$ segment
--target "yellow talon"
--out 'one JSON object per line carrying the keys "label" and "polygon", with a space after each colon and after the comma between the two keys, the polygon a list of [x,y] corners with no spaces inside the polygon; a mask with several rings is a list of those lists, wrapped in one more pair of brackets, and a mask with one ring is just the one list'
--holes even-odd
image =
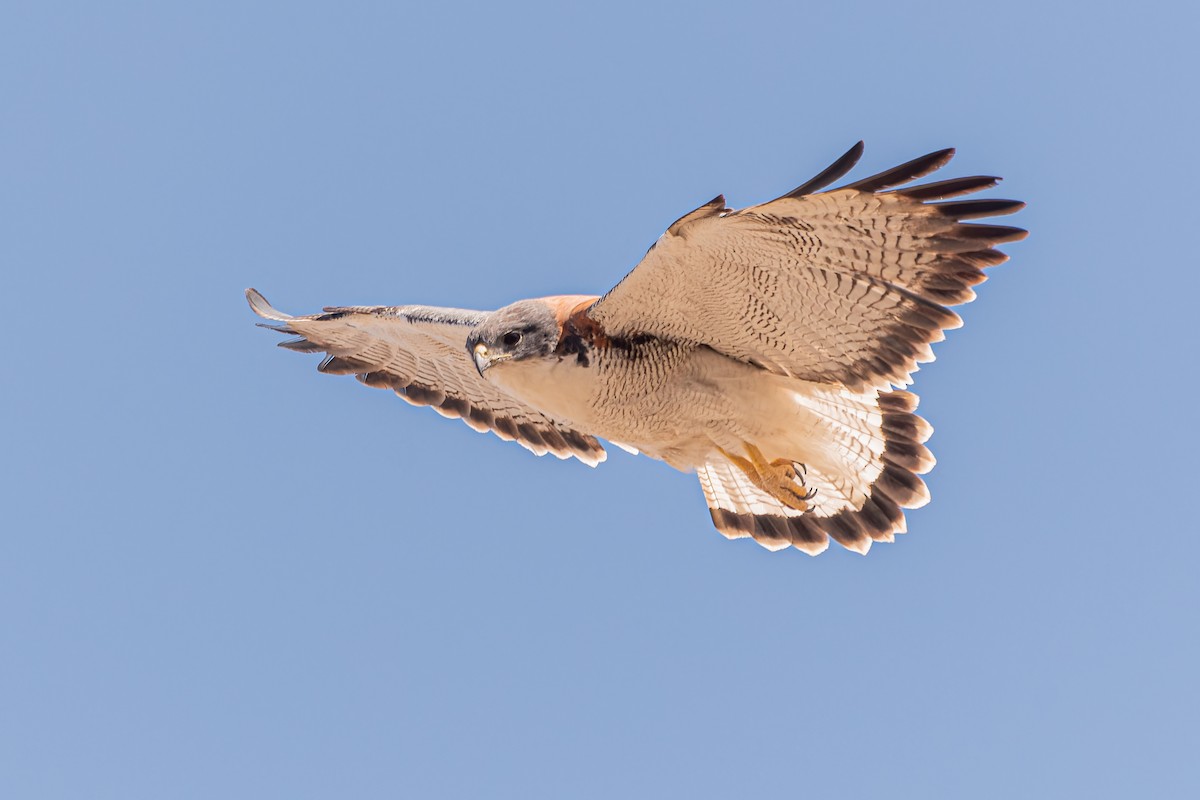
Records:
{"label": "yellow talon", "polygon": [[789,508],[803,512],[809,510],[809,502],[815,495],[817,491],[807,489],[802,475],[796,471],[798,465],[803,472],[804,467],[786,459],[778,459],[768,462],[757,446],[743,442],[748,458],[734,455],[718,447],[721,453],[741,470],[754,485]]}

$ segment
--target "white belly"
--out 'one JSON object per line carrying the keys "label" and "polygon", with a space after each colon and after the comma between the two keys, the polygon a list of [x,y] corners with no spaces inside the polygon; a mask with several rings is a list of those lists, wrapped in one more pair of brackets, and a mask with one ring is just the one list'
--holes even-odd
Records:
{"label": "white belly", "polygon": [[586,368],[572,359],[534,359],[496,364],[486,373],[489,380],[515,397],[580,430],[633,448],[685,471],[706,463],[718,447],[740,452],[743,442],[772,440],[797,429],[799,413],[792,380],[776,376],[703,347],[666,345],[637,357],[618,352],[606,358],[593,358]]}

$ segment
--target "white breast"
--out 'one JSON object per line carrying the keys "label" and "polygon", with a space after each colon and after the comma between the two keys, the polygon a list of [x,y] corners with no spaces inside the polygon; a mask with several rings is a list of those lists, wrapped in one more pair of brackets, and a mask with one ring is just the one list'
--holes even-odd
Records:
{"label": "white breast", "polygon": [[561,359],[555,358],[533,359],[499,362],[486,371],[485,376],[489,381],[514,397],[540,410],[581,430],[591,432],[595,430],[595,416],[592,409],[597,377],[596,370],[579,366],[573,358]]}

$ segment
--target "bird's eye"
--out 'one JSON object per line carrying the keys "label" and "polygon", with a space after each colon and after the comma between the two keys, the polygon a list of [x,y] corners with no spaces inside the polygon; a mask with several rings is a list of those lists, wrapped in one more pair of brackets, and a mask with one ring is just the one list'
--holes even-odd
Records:
{"label": "bird's eye", "polygon": [[511,331],[503,335],[502,342],[505,346],[510,348],[519,344],[522,338],[522,334],[517,331]]}

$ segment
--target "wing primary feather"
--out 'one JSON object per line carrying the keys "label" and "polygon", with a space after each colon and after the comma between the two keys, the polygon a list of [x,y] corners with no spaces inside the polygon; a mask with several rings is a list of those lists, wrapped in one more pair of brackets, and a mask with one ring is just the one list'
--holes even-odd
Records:
{"label": "wing primary feather", "polygon": [[935,171],[950,161],[955,153],[955,148],[946,148],[915,159],[877,174],[840,188],[869,192],[879,191],[903,184]]}
{"label": "wing primary feather", "polygon": [[316,344],[304,338],[298,338],[278,343],[278,347],[290,350],[295,352],[310,353],[325,352],[326,348],[322,345]]}
{"label": "wing primary feather", "polygon": [[860,140],[851,148],[828,167],[810,180],[783,196],[796,198],[819,191],[848,173],[859,161],[864,151],[864,142]]}
{"label": "wing primary feather", "polygon": [[982,241],[992,245],[1024,240],[1029,233],[1024,229],[1008,226],[981,224],[965,224],[956,227],[949,232],[947,238],[975,242]]}
{"label": "wing primary feather", "polygon": [[990,249],[956,253],[947,255],[944,263],[958,262],[975,269],[979,269],[997,266],[1004,263],[1008,260],[1008,255],[1000,251]]}
{"label": "wing primary feather", "polygon": [[971,176],[928,183],[906,188],[895,190],[891,193],[911,199],[925,201],[938,200],[973,193],[996,185],[1002,179],[995,176]]}
{"label": "wing primary feather", "polygon": [[394,377],[385,372],[372,371],[370,372],[356,374],[355,378],[365,385],[375,388],[393,388],[398,383]]}
{"label": "wing primary feather", "polygon": [[318,367],[318,371],[328,374],[341,374],[345,375],[372,372],[374,365],[369,361],[354,357],[331,353]]}
{"label": "wing primary feather", "polygon": [[1026,204],[1020,201],[1001,199],[955,201],[940,203],[929,203],[928,207],[933,208],[946,217],[958,220],[964,220],[1012,214],[1024,208]]}
{"label": "wing primary feather", "polygon": [[277,325],[266,323],[255,323],[255,326],[268,330],[284,334],[293,334],[296,332],[285,324]]}

